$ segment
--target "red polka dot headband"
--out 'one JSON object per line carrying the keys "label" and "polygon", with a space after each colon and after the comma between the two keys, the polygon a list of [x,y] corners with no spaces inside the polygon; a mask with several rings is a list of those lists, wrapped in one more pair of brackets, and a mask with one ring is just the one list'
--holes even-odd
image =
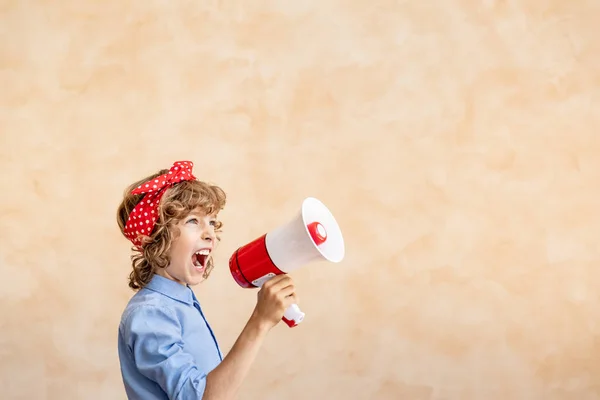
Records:
{"label": "red polka dot headband", "polygon": [[160,200],[168,188],[184,180],[194,180],[197,178],[192,174],[193,162],[189,161],[176,161],[168,172],[151,180],[139,186],[130,193],[135,194],[146,194],[132,211],[125,226],[124,232],[126,237],[137,247],[141,247],[141,235],[150,236],[158,216],[158,209]]}

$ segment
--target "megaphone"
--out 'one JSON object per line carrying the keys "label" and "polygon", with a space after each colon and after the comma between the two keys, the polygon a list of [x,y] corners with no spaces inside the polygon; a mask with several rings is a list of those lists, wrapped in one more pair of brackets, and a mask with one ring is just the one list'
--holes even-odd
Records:
{"label": "megaphone", "polygon": [[[316,260],[325,260],[336,263],[343,260],[345,253],[344,239],[340,228],[333,215],[325,205],[316,198],[308,197],[303,200],[300,212],[290,221],[240,247],[230,256],[229,263],[230,270],[234,280],[243,288],[253,288],[260,287],[269,279],[280,274],[287,274],[300,267]],[[285,312],[282,320],[290,327],[295,327],[304,320],[305,315],[296,304],[292,304]]]}

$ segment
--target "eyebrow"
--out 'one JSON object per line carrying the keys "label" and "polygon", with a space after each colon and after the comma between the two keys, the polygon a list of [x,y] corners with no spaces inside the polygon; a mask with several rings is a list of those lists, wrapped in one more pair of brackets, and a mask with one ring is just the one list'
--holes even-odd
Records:
{"label": "eyebrow", "polygon": [[191,217],[202,218],[206,217],[211,218],[217,219],[217,214],[213,214],[209,215],[204,213],[202,214],[194,211],[190,213],[189,213],[186,219]]}

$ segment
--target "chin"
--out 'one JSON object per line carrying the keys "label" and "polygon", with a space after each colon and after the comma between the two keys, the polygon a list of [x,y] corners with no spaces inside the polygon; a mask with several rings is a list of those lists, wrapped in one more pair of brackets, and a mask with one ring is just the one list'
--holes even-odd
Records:
{"label": "chin", "polygon": [[194,285],[197,285],[204,281],[205,280],[204,276],[203,278],[204,270],[200,271],[194,271],[194,272],[190,277],[189,275],[188,284],[192,286]]}

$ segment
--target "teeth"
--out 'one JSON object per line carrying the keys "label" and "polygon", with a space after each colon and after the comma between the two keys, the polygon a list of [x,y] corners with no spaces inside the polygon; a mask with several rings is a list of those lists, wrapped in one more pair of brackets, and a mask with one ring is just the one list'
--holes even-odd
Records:
{"label": "teeth", "polygon": [[205,265],[207,258],[210,253],[210,249],[202,249],[204,250],[197,251],[194,258],[193,262],[196,267],[202,267]]}

